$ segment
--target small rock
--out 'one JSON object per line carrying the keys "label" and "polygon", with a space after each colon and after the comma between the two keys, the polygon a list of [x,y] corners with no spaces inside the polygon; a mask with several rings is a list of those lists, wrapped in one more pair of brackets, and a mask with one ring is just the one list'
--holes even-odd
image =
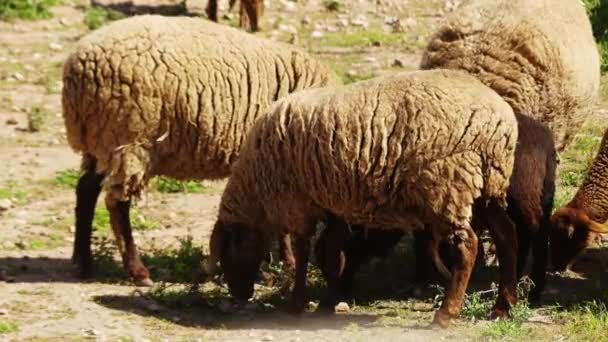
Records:
{"label": "small rock", "polygon": [[39,59],[43,56],[39,53],[35,53],[32,55],[33,59]]}
{"label": "small rock", "polygon": [[271,335],[267,335],[263,337],[262,340],[262,341],[267,342],[274,341],[274,337]]}
{"label": "small rock", "polygon": [[64,48],[63,47],[61,44],[52,42],[52,43],[49,44],[49,48],[52,50],[56,51],[60,51]]}
{"label": "small rock", "polygon": [[372,44],[372,46],[376,47],[380,47],[382,45],[380,41],[373,41]]}
{"label": "small rock", "polygon": [[18,72],[16,72],[12,75],[12,79],[16,80],[17,81],[23,81],[25,80],[25,76],[22,74]]}
{"label": "small rock", "polygon": [[307,25],[311,23],[311,21],[310,17],[306,16],[307,17],[302,18],[301,22],[303,25]]}
{"label": "small rock", "polygon": [[288,2],[284,3],[283,9],[288,12],[293,12],[297,11],[297,5],[293,2]]}
{"label": "small rock", "polygon": [[70,233],[75,233],[75,227],[74,225],[70,225],[70,228],[69,226],[68,230]]}
{"label": "small rock", "polygon": [[19,242],[15,242],[15,246],[20,249],[23,250],[27,248],[28,247],[26,243],[23,241],[17,241]]}
{"label": "small rock", "polygon": [[61,25],[65,26],[69,26],[70,22],[67,18],[61,18],[59,21]]}
{"label": "small rock", "polygon": [[85,329],[83,332],[84,335],[87,336],[92,336],[90,337],[99,336],[100,334],[100,332],[98,330],[94,329]]}
{"label": "small rock", "polygon": [[320,31],[316,30],[311,33],[311,38],[320,38],[324,36],[324,33]]}
{"label": "small rock", "polygon": [[372,56],[367,56],[369,57],[364,58],[364,61],[369,63],[373,63],[377,62],[377,58]]}
{"label": "small rock", "polygon": [[392,66],[395,67],[403,68],[404,66],[404,62],[400,59],[395,59],[393,62]]}
{"label": "small rock", "polygon": [[337,27],[333,26],[327,26],[326,28],[327,32],[334,32],[334,33],[339,31],[339,29]]}
{"label": "small rock", "polygon": [[10,209],[12,206],[12,202],[8,199],[4,199],[0,200],[0,212],[6,211]]}
{"label": "small rock", "polygon": [[8,315],[8,310],[6,309],[0,308],[0,316]]}
{"label": "small rock", "polygon": [[348,304],[344,302],[339,302],[335,307],[335,312],[340,313],[345,313],[350,311],[350,308]]}
{"label": "small rock", "polygon": [[349,25],[349,23],[347,19],[339,19],[338,22],[339,26],[346,27],[350,26]]}

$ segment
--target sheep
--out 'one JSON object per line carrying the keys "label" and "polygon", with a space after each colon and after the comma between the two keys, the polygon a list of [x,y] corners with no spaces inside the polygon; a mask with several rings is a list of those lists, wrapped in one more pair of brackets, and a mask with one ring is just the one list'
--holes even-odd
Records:
{"label": "sheep", "polygon": [[[510,304],[509,298],[515,295],[516,287],[515,278],[511,274],[516,264],[517,278],[521,277],[531,246],[533,257],[531,278],[535,285],[529,296],[532,302],[538,302],[544,288],[548,251],[548,235],[551,230],[550,217],[552,210],[555,187],[556,152],[552,134],[547,127],[525,115],[516,115],[518,126],[518,140],[515,152],[515,161],[507,194],[507,205],[506,213],[509,219],[515,226],[517,234],[510,228],[495,227],[494,218],[476,209],[473,218],[473,227],[479,235],[487,226],[497,242],[506,241],[497,245],[502,277],[511,283],[504,286],[511,291],[495,308],[493,316],[505,316]],[[324,264],[323,252],[328,248],[325,244],[344,245],[343,263],[339,288],[345,294],[350,291],[355,270],[364,260],[366,256],[384,254],[396,244],[404,233],[399,231],[381,230],[373,233],[370,229],[366,239],[355,233],[360,227],[356,227],[346,241],[333,241],[341,236],[327,228],[322,232],[315,247],[315,254],[321,270],[325,275],[333,266]],[[417,281],[421,283],[428,282],[429,270],[433,267],[428,261],[433,260],[440,273],[446,276],[445,266],[435,258],[448,253],[437,253],[437,242],[424,230],[414,232],[414,239]],[[327,220],[335,226],[341,222]],[[344,232],[345,228],[339,227],[337,231]],[[486,208],[474,208],[482,211]],[[478,251],[478,262],[481,255]]]}
{"label": "sheep", "polygon": [[[240,0],[240,27],[244,28],[248,28],[253,32],[259,31],[259,20],[264,12],[264,4],[263,0]],[[217,15],[218,9],[217,0],[209,0],[206,9],[206,13],[209,19],[215,22],[218,21]],[[228,11],[231,11],[236,0],[229,0],[229,7]]]}
{"label": "sheep", "polygon": [[598,234],[608,234],[608,227],[605,223],[608,218],[608,128],[604,133],[600,146],[591,166],[586,175],[583,182],[570,202],[556,211],[551,218],[554,225],[550,235],[551,262],[556,269],[561,271],[569,268],[579,254],[593,243]]}
{"label": "sheep", "polygon": [[306,88],[337,84],[337,78],[327,67],[305,52],[285,44],[271,42],[203,19],[146,15],[117,21],[85,36],[64,63],[62,103],[68,142],[73,149],[83,154],[82,173],[76,191],[76,234],[73,258],[79,265],[81,276],[90,276],[92,266],[90,244],[92,222],[97,199],[103,187],[107,190],[106,203],[125,268],[137,285],[152,285],[149,272],[138,257],[129,222],[130,199],[139,195],[152,176],[163,175],[179,179],[220,179],[229,175],[231,165],[237,158],[247,130],[271,103],[288,94]]}
{"label": "sheep", "polygon": [[600,60],[590,24],[583,4],[578,0],[500,0],[496,1],[478,0],[467,0],[454,12],[431,38],[421,60],[421,69],[444,68],[466,70],[501,95],[512,107],[515,113],[528,115],[547,125],[554,135],[557,150],[562,151],[574,137],[598,96],[600,73]]}
{"label": "sheep", "polygon": [[[506,191],[512,170],[517,132],[516,121],[510,106],[493,91],[471,76],[459,71],[436,70],[396,74],[344,86],[306,90],[286,97],[274,104],[249,132],[240,156],[235,163],[221,199],[218,216],[210,241],[210,265],[219,261],[232,296],[239,301],[247,300],[253,293],[253,283],[267,247],[264,238],[278,227],[286,227],[295,240],[296,270],[292,304],[293,311],[301,312],[305,303],[305,286],[310,240],[317,222],[324,220],[328,213],[355,224],[367,224],[371,227],[397,227],[407,231],[420,227],[422,223],[434,223],[438,234],[449,235],[459,256],[453,271],[446,299],[435,315],[434,324],[446,326],[450,318],[459,314],[477,248],[477,238],[470,226],[473,203],[479,199],[500,207],[506,205]],[[335,289],[337,270],[327,287]],[[339,250],[326,260],[339,261]]]}

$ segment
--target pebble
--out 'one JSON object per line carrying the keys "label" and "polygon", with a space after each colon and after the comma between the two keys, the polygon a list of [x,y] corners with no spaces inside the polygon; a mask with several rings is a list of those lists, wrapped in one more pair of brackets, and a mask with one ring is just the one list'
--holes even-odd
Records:
{"label": "pebble", "polygon": [[345,313],[350,311],[350,308],[348,304],[344,302],[339,302],[335,307],[335,312],[340,313]]}
{"label": "pebble", "polygon": [[85,329],[83,332],[85,336],[99,336],[100,334],[100,332],[98,330],[94,329]]}
{"label": "pebble", "polygon": [[403,61],[399,59],[395,59],[393,62],[393,67],[397,67],[402,68],[404,67],[404,63]]}
{"label": "pebble", "polygon": [[307,16],[307,17],[302,18],[301,22],[303,25],[307,25],[311,23],[311,21],[310,17]]}
{"label": "pebble", "polygon": [[63,46],[61,44],[52,42],[52,43],[49,44],[49,48],[52,50],[59,51],[63,49]]}
{"label": "pebble", "polygon": [[19,219],[23,219],[27,218],[28,214],[28,212],[24,210],[21,210],[15,213],[15,217]]}
{"label": "pebble", "polygon": [[347,19],[339,19],[338,22],[339,25],[343,27],[348,27],[349,25],[349,23]]}
{"label": "pebble", "polygon": [[12,206],[12,202],[8,199],[4,199],[0,200],[0,212],[6,211],[10,209]]}
{"label": "pebble", "polygon": [[263,337],[262,340],[263,341],[265,342],[274,341],[275,338],[271,335],[267,335]]}
{"label": "pebble", "polygon": [[8,315],[8,310],[6,309],[0,308],[0,316],[7,315]]}
{"label": "pebble", "polygon": [[324,33],[320,31],[319,31],[316,30],[311,33],[311,38],[320,38],[324,36]]}
{"label": "pebble", "polygon": [[25,80],[25,76],[22,74],[18,72],[15,72],[12,76],[13,79],[19,81],[23,81]]}
{"label": "pebble", "polygon": [[377,62],[377,58],[372,56],[367,56],[369,57],[364,58],[364,61],[369,63],[373,63]]}
{"label": "pebble", "polygon": [[297,7],[295,3],[293,2],[286,2],[283,7],[285,11],[289,12],[293,12],[297,11]]}

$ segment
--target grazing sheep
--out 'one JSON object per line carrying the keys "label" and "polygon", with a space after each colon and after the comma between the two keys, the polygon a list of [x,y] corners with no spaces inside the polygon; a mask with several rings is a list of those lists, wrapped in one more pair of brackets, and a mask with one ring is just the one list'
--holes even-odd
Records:
{"label": "grazing sheep", "polygon": [[288,94],[302,89],[338,83],[329,69],[309,55],[288,45],[260,39],[238,30],[197,18],[150,16],[138,16],[114,22],[84,37],[65,63],[62,94],[63,112],[68,141],[72,148],[83,153],[83,174],[77,186],[76,233],[73,258],[78,262],[83,276],[91,272],[91,227],[96,201],[102,188],[102,180],[107,191],[106,203],[125,267],[138,285],[151,284],[148,271],[139,259],[129,224],[130,199],[142,191],[150,178],[157,175],[164,175],[178,179],[216,179],[228,176],[231,164],[236,160],[246,132],[270,104]]}
{"label": "grazing sheep", "polygon": [[[247,28],[253,32],[257,32],[259,29],[259,20],[264,12],[264,4],[263,0],[240,0],[240,27]],[[209,19],[216,22],[218,21],[217,15],[218,9],[217,0],[209,0],[206,9],[206,13]],[[229,7],[228,11],[231,11],[236,0],[229,0]]]}
{"label": "grazing sheep", "polygon": [[[556,153],[552,134],[544,125],[524,115],[516,115],[518,123],[518,141],[515,153],[515,161],[507,194],[507,210],[508,218],[516,228],[496,226],[496,221],[500,224],[509,224],[504,218],[504,209],[498,221],[496,217],[485,213],[487,208],[476,206],[473,217],[473,227],[478,234],[488,227],[495,241],[501,269],[501,283],[505,283],[502,295],[503,299],[498,302],[493,314],[497,316],[504,316],[509,308],[516,293],[516,278],[512,272],[517,272],[517,278],[521,277],[531,246],[533,257],[531,278],[535,285],[529,296],[532,301],[538,302],[544,287],[548,253],[547,244],[555,186]],[[351,289],[354,272],[367,256],[385,254],[398,242],[403,232],[386,230],[370,231],[366,237],[356,233],[355,227],[352,234],[344,241],[334,241],[330,239],[331,229],[324,230],[319,238],[315,247],[316,256],[323,274],[327,269],[331,269],[331,265],[325,265],[322,253],[327,248],[324,244],[344,244],[343,267],[339,288],[345,294]],[[435,265],[445,275],[441,261],[436,262],[438,255],[448,255],[447,250],[437,254],[438,243],[424,230],[414,232],[415,242],[417,282],[426,283],[429,279],[429,270]],[[340,225],[336,220],[328,220],[329,224]],[[338,233],[334,232],[333,239],[339,238]],[[344,232],[344,227],[336,230]]]}
{"label": "grazing sheep", "polygon": [[445,68],[465,70],[476,77],[503,97],[512,107],[515,113],[525,114],[545,124],[553,132],[557,150],[561,151],[571,140],[590,111],[590,107],[598,96],[600,74],[599,57],[589,21],[583,4],[578,0],[469,0],[453,13],[431,39],[421,62],[421,69]]}
{"label": "grazing sheep", "polygon": [[569,268],[577,256],[594,241],[598,234],[608,234],[608,227],[605,223],[608,218],[608,130],[605,130],[599,150],[582,184],[571,201],[566,205],[555,212],[552,217],[554,228],[550,235],[551,262],[559,271]]}
{"label": "grazing sheep", "polygon": [[[513,164],[513,157],[517,135],[516,121],[511,108],[493,91],[472,77],[459,71],[438,70],[397,74],[344,86],[302,91],[278,101],[252,128],[224,191],[210,244],[212,265],[219,259],[232,296],[245,301],[253,294],[253,283],[267,247],[263,238],[279,227],[286,227],[295,238],[296,276],[293,293],[294,309],[301,311],[305,303],[305,287],[310,239],[317,223],[329,213],[354,224],[367,224],[374,229],[381,227],[397,227],[407,231],[431,222],[441,235],[450,237],[458,256],[446,297],[433,322],[442,326],[459,313],[477,251],[477,238],[470,226],[473,204],[478,198],[497,206],[506,205],[506,191]],[[334,289],[339,271],[333,270],[329,289]],[[325,260],[339,261],[340,251],[336,251]]]}

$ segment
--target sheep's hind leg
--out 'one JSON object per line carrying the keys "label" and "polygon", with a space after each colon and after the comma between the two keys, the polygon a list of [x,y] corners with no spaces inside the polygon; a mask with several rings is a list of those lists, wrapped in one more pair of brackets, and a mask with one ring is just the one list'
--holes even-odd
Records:
{"label": "sheep's hind leg", "polygon": [[534,284],[534,285],[529,294],[529,302],[536,305],[540,303],[542,291],[544,291],[548,258],[548,239],[550,224],[548,217],[540,226],[538,231],[533,238],[533,248],[532,246],[533,259],[532,268],[530,276]]}
{"label": "sheep's hind leg", "polygon": [[76,189],[75,228],[75,236],[72,261],[78,264],[80,277],[87,278],[92,274],[93,266],[93,259],[91,249],[92,223],[94,218],[95,208],[97,200],[101,191],[101,185],[104,175],[95,173],[95,163],[94,159],[90,159],[91,162],[86,165],[87,161],[85,156],[84,167],[84,173],[79,179]]}
{"label": "sheep's hind leg", "polygon": [[506,210],[500,207],[497,203],[491,202],[488,206],[477,211],[483,218],[490,231],[491,235],[496,247],[496,253],[499,264],[499,292],[497,300],[492,311],[491,318],[499,317],[503,318],[507,316],[511,307],[517,303],[517,294],[516,290],[517,282],[517,259],[518,247],[517,234],[515,226],[508,216]]}
{"label": "sheep's hind leg", "polygon": [[140,260],[132,233],[129,214],[130,208],[130,201],[122,201],[114,199],[109,193],[106,197],[106,206],[109,212],[112,229],[115,235],[124,266],[134,281],[135,285],[140,286],[152,286],[153,284],[150,278],[149,272]]}
{"label": "sheep's hind leg", "polygon": [[460,314],[465,294],[476,258],[478,250],[478,239],[474,231],[469,227],[456,228],[451,239],[452,246],[455,250],[454,254],[455,258],[446,295],[440,308],[435,314],[432,326],[447,327],[450,319],[456,317]]}
{"label": "sheep's hind leg", "polygon": [[341,291],[342,287],[342,277],[345,266],[345,253],[346,243],[349,237],[349,229],[348,224],[344,221],[330,214],[327,220],[327,227],[325,233],[325,242],[322,253],[324,253],[322,269],[324,278],[327,282],[328,292],[327,296],[320,304],[320,309],[333,312],[336,305],[342,295]]}
{"label": "sheep's hind leg", "polygon": [[[295,272],[295,280],[292,294],[291,311],[296,314],[300,313],[305,309],[306,303],[306,289],[307,271],[310,252],[310,239],[315,228],[316,222],[314,222],[306,227],[305,231],[295,236],[296,263]],[[291,229],[291,231],[300,231]]]}
{"label": "sheep's hind leg", "polygon": [[209,0],[207,6],[205,10],[209,20],[216,22],[218,21],[217,15],[218,11],[218,7],[217,0]]}

